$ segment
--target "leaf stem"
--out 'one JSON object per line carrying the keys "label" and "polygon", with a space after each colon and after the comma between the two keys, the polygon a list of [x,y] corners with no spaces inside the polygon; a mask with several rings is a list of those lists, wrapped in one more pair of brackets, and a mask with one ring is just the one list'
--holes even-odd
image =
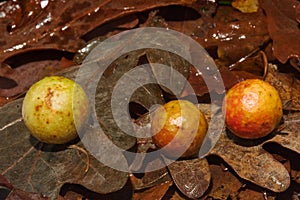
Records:
{"label": "leaf stem", "polygon": [[71,145],[67,148],[71,149],[75,149],[85,154],[86,156],[86,167],[85,172],[86,174],[89,170],[90,166],[90,158],[88,152],[83,148],[76,145]]}
{"label": "leaf stem", "polygon": [[0,128],[0,131],[2,131],[11,126],[12,126],[17,123],[21,121],[22,121],[22,117],[20,118],[19,118],[11,122]]}

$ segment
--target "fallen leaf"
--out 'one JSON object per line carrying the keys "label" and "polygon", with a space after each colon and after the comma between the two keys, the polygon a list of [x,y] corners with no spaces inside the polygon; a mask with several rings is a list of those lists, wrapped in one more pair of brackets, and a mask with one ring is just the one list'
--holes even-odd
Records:
{"label": "fallen leaf", "polygon": [[[32,50],[47,49],[66,50],[70,52],[75,52],[82,47],[85,43],[82,38],[95,28],[102,25],[107,22],[126,15],[151,9],[157,7],[171,5],[182,5],[191,4],[195,0],[165,0],[157,2],[149,1],[132,1],[124,0],[116,2],[111,0],[93,1],[80,0],[75,2],[62,0],[56,1],[49,1],[45,7],[41,6],[39,1],[28,1],[3,2],[0,7],[0,11],[5,15],[0,20],[0,30],[3,35],[0,40],[1,46],[1,63],[11,56]],[[10,30],[6,29],[11,26]]]}
{"label": "fallen leaf", "polygon": [[[261,145],[254,144],[256,143],[251,144],[251,141],[245,141],[241,144],[236,144],[237,138],[233,139],[229,139],[226,134],[225,130],[224,130],[219,140],[213,149],[210,153],[211,154],[220,156],[226,163],[228,163],[239,176],[244,179],[275,192],[282,192],[286,190],[290,185],[290,177],[288,172],[282,164],[274,159],[271,154],[270,154],[262,149]],[[247,144],[247,146],[242,146],[243,143]]]}
{"label": "fallen leaf", "polygon": [[259,3],[266,13],[267,19],[267,23],[269,34],[273,41],[273,52],[277,59],[282,63],[286,63],[289,59],[294,58],[300,60],[300,50],[299,52],[300,36],[299,25],[296,20],[295,13],[296,13],[295,8],[299,5],[299,1],[293,0],[284,1],[274,0],[260,0]]}
{"label": "fallen leaf", "polygon": [[230,6],[223,6],[218,9],[214,16],[213,20],[214,24],[210,29],[208,29],[204,36],[196,38],[199,43],[203,45],[204,48],[209,49],[217,48],[215,53],[217,54],[216,58],[220,60],[224,64],[222,65],[228,66],[236,62],[240,59],[244,57],[254,50],[261,47],[264,43],[268,41],[269,37],[267,27],[265,26],[266,22],[266,18],[261,9],[257,12],[245,14],[242,13]]}
{"label": "fallen leaf", "polygon": [[259,192],[254,190],[248,189],[244,189],[246,190],[241,190],[237,197],[237,199],[250,200],[262,200],[260,199],[269,200],[274,200],[277,198],[273,195],[275,194],[269,194],[266,192],[261,191]]}
{"label": "fallen leaf", "polygon": [[265,77],[265,80],[275,87],[279,93],[281,99],[283,104],[283,109],[286,110],[290,110],[299,111],[300,109],[300,92],[299,87],[300,81],[293,75],[295,74],[283,73],[276,70],[276,66],[272,65],[268,65],[268,71]]}
{"label": "fallen leaf", "polygon": [[257,12],[259,8],[258,1],[259,0],[233,0],[232,2],[232,6],[237,9],[244,13],[248,13]]}
{"label": "fallen leaf", "polygon": [[169,165],[168,164],[168,168],[172,177],[174,182],[180,191],[188,197],[191,198],[198,198],[202,196],[206,191],[209,188],[211,176],[207,160],[204,158],[205,159],[201,159],[195,158],[197,159],[175,161]]}
{"label": "fallen leaf", "polygon": [[[120,127],[134,134],[134,132],[130,117],[127,112],[127,109],[115,109],[113,116],[112,105],[117,105],[121,108],[127,108],[129,102],[134,102],[143,106],[148,109],[155,104],[163,104],[162,92],[158,85],[154,84],[143,85],[143,82],[150,83],[155,81],[151,73],[147,67],[137,66],[140,58],[145,52],[141,50],[124,55],[119,58],[108,67],[104,72],[102,77],[97,85],[95,101],[95,111],[105,133],[111,137],[113,141],[118,146],[124,149],[128,149],[132,147],[136,144],[136,139],[122,131]],[[116,95],[112,94],[117,90],[116,86],[118,84],[119,88],[124,88]],[[132,95],[131,87],[136,89]],[[119,119],[119,123],[117,126],[115,119]],[[93,77],[93,72],[89,76]],[[123,76],[126,72],[128,76]],[[127,97],[129,101],[125,101]],[[115,99],[112,100],[113,96]]]}
{"label": "fallen leaf", "polygon": [[[8,117],[0,118],[0,132],[1,138],[6,138],[0,141],[1,150],[1,164],[0,168],[1,174],[5,176],[11,183],[15,187],[27,192],[42,193],[53,199],[56,198],[63,183],[73,183],[80,184],[93,191],[101,193],[109,193],[121,189],[127,181],[128,177],[127,173],[121,172],[108,167],[104,165],[90,155],[90,165],[88,173],[85,171],[87,166],[86,155],[75,149],[71,149],[66,146],[42,144],[33,138],[28,130],[23,123],[21,114],[22,102],[23,99],[19,99],[0,108],[0,113]],[[81,145],[79,142],[77,145]]]}
{"label": "fallen leaf", "polygon": [[[131,183],[132,183],[135,190],[141,190],[152,187],[158,185],[159,185],[165,182],[172,182],[172,180],[166,168],[163,168],[158,170],[150,172],[146,172],[141,178],[139,178],[134,175],[130,175]],[[140,174],[136,175],[138,176]]]}
{"label": "fallen leaf", "polygon": [[300,154],[300,146],[298,142],[300,138],[299,129],[300,122],[299,124],[300,115],[299,112],[294,112],[296,113],[290,113],[285,116],[284,117],[284,122],[283,126],[284,128],[270,140],[279,144],[284,147],[294,151]]}
{"label": "fallen leaf", "polygon": [[233,175],[228,169],[225,169],[218,165],[214,164],[210,164],[209,167],[211,172],[212,180],[212,185],[210,189],[209,188],[209,193],[204,197],[210,197],[214,199],[226,199],[230,198],[234,199],[234,197],[238,194],[241,187],[242,187],[242,183],[238,180],[238,178]]}
{"label": "fallen leaf", "polygon": [[135,200],[154,200],[152,199],[158,200],[163,199],[164,196],[169,188],[172,184],[172,182],[166,182],[161,184],[160,184],[153,187],[149,189],[143,191],[137,192],[135,192],[132,199]]}
{"label": "fallen leaf", "polygon": [[42,196],[44,195],[38,194],[30,193],[17,189],[13,189],[15,190],[12,190],[10,194],[7,196],[6,200],[20,200],[24,199],[33,200],[49,200],[49,198]]}
{"label": "fallen leaf", "polygon": [[[179,56],[175,54],[168,52],[155,49],[148,49],[146,52],[147,59],[148,59],[155,78],[164,91],[171,95],[179,96],[186,84],[186,78],[188,77],[191,66],[191,64]],[[158,67],[154,67],[153,64],[157,64],[158,63],[162,65],[167,66],[167,68]],[[181,74],[179,75],[184,77],[184,79],[183,79],[178,76],[178,72]],[[165,87],[168,86],[172,88]],[[186,54],[182,54],[180,55],[184,55]]]}
{"label": "fallen leaf", "polygon": [[45,77],[46,76],[53,75],[62,70],[65,69],[61,67],[61,64],[59,60],[44,60],[42,61],[37,61],[28,63],[13,69],[11,73],[6,73],[6,71],[4,68],[0,68],[0,76],[13,80],[15,83],[14,87],[4,88],[0,87],[0,95],[1,97],[10,98],[23,94],[29,89],[32,84]]}

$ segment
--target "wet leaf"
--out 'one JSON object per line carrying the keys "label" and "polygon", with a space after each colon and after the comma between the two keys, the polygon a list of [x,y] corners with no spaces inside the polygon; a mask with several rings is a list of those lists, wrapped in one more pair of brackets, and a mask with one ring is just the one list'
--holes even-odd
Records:
{"label": "wet leaf", "polygon": [[213,21],[214,26],[210,26],[212,27],[206,31],[204,36],[200,38],[200,37],[196,40],[201,44],[207,49],[214,49],[214,47],[217,47],[217,58],[220,59],[224,66],[228,66],[236,62],[240,59],[249,54],[249,53],[263,45],[269,39],[267,27],[265,26],[266,22],[266,18],[261,10],[257,12],[253,13],[244,14],[233,8],[229,6],[224,6],[219,8],[214,16]]}
{"label": "wet leaf", "polygon": [[[0,9],[3,13],[4,17],[0,19],[0,30],[3,35],[0,40],[1,46],[1,63],[7,58],[15,54],[34,49],[49,49],[66,50],[70,52],[75,52],[83,46],[85,42],[82,39],[84,36],[97,27],[111,20],[130,14],[143,11],[157,7],[171,5],[183,5],[191,3],[195,1],[183,0],[165,0],[157,2],[151,1],[132,1],[124,0],[116,2],[108,0],[96,1],[90,1],[82,0],[74,2],[61,0],[57,1],[49,1],[46,7],[41,7],[40,1],[29,1],[17,1],[13,2],[9,1],[1,4]],[[34,12],[29,12],[34,8]]]}
{"label": "wet leaf", "polygon": [[75,63],[79,65],[80,64],[82,64],[87,55],[99,44],[107,38],[103,37],[98,37],[96,38],[95,38],[89,41],[85,46],[80,49],[77,50],[76,54],[75,54],[73,59]]}
{"label": "wet leaf", "polygon": [[296,19],[296,15],[295,6],[299,5],[299,1],[293,0],[284,1],[274,0],[264,0],[259,2],[266,13],[267,19],[267,24],[269,33],[273,41],[273,52],[275,56],[280,62],[285,63],[291,58],[295,58],[300,60],[300,49],[299,51],[300,37],[299,25]]}
{"label": "wet leaf", "polygon": [[1,87],[0,90],[0,96],[3,97],[7,97],[9,98],[17,96],[21,94],[23,94],[29,89],[32,84],[39,80],[48,75],[53,75],[60,71],[64,69],[61,65],[61,62],[58,60],[44,60],[42,61],[37,61],[28,63],[13,69],[12,68],[8,69],[5,67],[0,68],[0,76],[10,79],[15,82],[14,86],[9,88],[5,88]]}
{"label": "wet leaf", "polygon": [[240,59],[240,61],[230,66],[229,67],[230,70],[237,71],[242,72],[240,71],[246,72],[252,75],[252,76],[263,77],[266,75],[268,67],[268,62],[265,53],[261,51],[257,53],[254,53],[257,51],[253,51],[255,52],[252,52],[248,55]]}
{"label": "wet leaf", "polygon": [[188,160],[184,160],[176,161],[167,166],[169,167],[168,168],[172,177],[174,182],[181,192],[190,198],[198,198],[202,196],[206,191],[209,188],[211,176],[207,160],[205,159],[201,159],[195,158],[197,159]]}

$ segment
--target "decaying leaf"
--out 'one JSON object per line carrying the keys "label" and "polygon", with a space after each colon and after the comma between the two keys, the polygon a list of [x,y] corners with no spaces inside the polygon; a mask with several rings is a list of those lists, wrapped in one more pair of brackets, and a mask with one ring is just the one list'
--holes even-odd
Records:
{"label": "decaying leaf", "polygon": [[209,188],[211,176],[208,163],[206,159],[200,159],[196,158],[196,159],[177,161],[174,162],[169,165],[168,164],[168,168],[172,177],[174,182],[181,192],[190,198],[198,198],[202,196],[206,191]]}

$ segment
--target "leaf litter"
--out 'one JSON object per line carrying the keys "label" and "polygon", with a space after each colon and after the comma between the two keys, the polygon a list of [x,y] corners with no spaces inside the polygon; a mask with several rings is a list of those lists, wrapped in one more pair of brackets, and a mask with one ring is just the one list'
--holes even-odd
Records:
{"label": "leaf litter", "polygon": [[[101,193],[109,193],[121,189],[127,181],[128,177],[127,173],[121,172],[108,167],[99,162],[91,156],[89,172],[86,172],[86,155],[75,149],[71,149],[64,146],[59,146],[42,144],[33,138],[21,120],[10,126],[1,131],[1,137],[4,138],[1,142],[1,174],[5,176],[11,183],[15,187],[30,192],[41,193],[53,199],[57,198],[61,187],[65,183],[69,183],[80,184],[91,190]],[[6,105],[0,112],[8,116],[21,117],[21,111],[22,99],[21,99]],[[1,126],[5,125],[5,118],[1,118]],[[12,115],[12,113],[17,111],[18,114]],[[78,143],[79,147],[82,144]]]}
{"label": "leaf litter", "polygon": [[[137,2],[123,1],[118,3],[109,1],[93,2],[89,5],[83,1],[77,2],[50,2],[46,8],[52,15],[53,19],[60,19],[54,23],[45,22],[46,16],[39,11],[40,7],[31,3],[35,1],[25,1],[20,8],[24,10],[26,18],[22,21],[18,20],[19,8],[11,15],[7,14],[13,10],[5,10],[6,17],[1,19],[1,28],[5,34],[2,38],[3,47],[7,49],[13,48],[25,41],[22,48],[1,52],[1,62],[8,65],[2,65],[0,76],[10,78],[14,76],[20,80],[25,79],[27,71],[35,72],[34,66],[44,65],[40,61],[27,65],[19,66],[14,70],[13,63],[7,62],[13,60],[15,55],[20,55],[24,58],[31,55],[30,51],[34,49],[38,52],[45,49],[54,49],[62,55],[61,51],[75,52],[87,44],[82,38],[86,40],[98,35],[92,30],[105,23],[119,19],[131,13],[145,14],[148,21],[144,25],[161,26],[174,29],[188,34],[205,47],[215,60],[219,67],[228,90],[234,83],[250,77],[263,77],[278,89],[284,104],[284,108],[286,112],[281,129],[264,140],[247,143],[235,139],[228,131],[224,130],[220,140],[211,153],[223,159],[231,169],[228,174],[238,177],[240,182],[235,185],[226,184],[218,190],[213,189],[216,181],[212,180],[212,188],[201,191],[212,194],[213,198],[232,197],[228,191],[233,191],[237,198],[245,198],[246,194],[257,195],[261,199],[264,190],[279,192],[284,192],[290,184],[291,176],[297,183],[299,170],[292,169],[290,178],[289,171],[278,160],[263,148],[264,144],[275,143],[299,154],[298,136],[299,86],[298,74],[286,73],[292,67],[299,71],[295,60],[299,59],[297,44],[297,36],[300,30],[294,25],[299,21],[298,2],[291,0],[280,6],[282,2],[276,1],[259,1],[260,9],[256,12],[246,14],[233,9],[229,6],[218,6],[212,2],[202,1],[196,3],[192,1],[172,1],[150,2]],[[18,146],[18,151],[13,153],[9,163],[0,168],[5,174],[14,177],[9,179],[15,187],[28,192],[34,191],[34,186],[42,189],[36,191],[48,194],[51,198],[54,194],[48,191],[43,191],[43,185],[38,185],[37,179],[42,179],[42,176],[35,176],[35,168],[51,169],[51,163],[56,166],[57,171],[70,167],[70,163],[77,167],[72,175],[61,172],[54,182],[48,185],[56,195],[63,184],[67,182],[78,183],[100,193],[99,188],[93,188],[89,182],[95,176],[84,174],[86,163],[86,155],[74,149],[57,149],[51,146],[41,146],[32,138],[28,137],[29,133],[22,123],[20,115],[20,102],[18,100],[1,108],[1,113],[8,117],[1,117],[2,123],[0,131],[1,135],[16,135],[14,139],[19,138],[19,143],[12,143]],[[174,176],[187,167],[180,167],[179,171],[172,169],[172,180],[167,170],[145,175],[144,179],[138,179],[136,189],[141,195],[145,194],[149,199],[159,191],[159,198],[168,197],[173,190],[173,197],[180,199],[186,198],[177,190],[186,184],[185,180],[178,181]],[[266,55],[268,61],[274,61],[280,66],[285,69],[285,73],[269,68],[267,73],[261,68],[241,67],[235,66],[234,70],[229,67],[245,57],[249,62],[248,66],[254,65],[265,66],[264,60],[257,61],[253,56],[247,56],[257,49],[263,50]],[[184,5],[197,11],[200,15],[182,21],[160,16],[163,12],[161,6],[165,6],[165,12],[170,8],[174,9],[173,5]],[[128,174],[122,172],[123,182],[109,173],[119,173],[121,172],[111,171],[103,176],[111,178],[111,185],[107,184],[104,193],[115,191],[123,187],[128,178]],[[14,87],[10,88],[6,91],[1,88],[2,96],[4,103],[9,95],[18,94],[24,94],[31,83],[19,85],[20,89],[17,93]],[[64,56],[59,56],[52,66],[59,66],[55,68],[42,68],[42,75],[48,75],[62,70]],[[107,32],[107,36],[122,31],[122,28],[131,28],[141,22],[141,18],[136,15],[131,18],[133,24],[112,27],[111,32]],[[142,90],[137,93],[131,100],[147,108],[156,98],[156,93],[159,89],[151,91],[154,100],[145,102],[138,97]],[[101,171],[97,168],[105,167],[91,159],[91,166],[101,166],[94,169],[98,174],[96,183],[103,184]],[[42,32],[53,26],[60,27],[53,32],[53,39]],[[80,162],[69,161],[66,165],[57,162],[67,155]],[[125,149],[132,147],[136,141],[132,140],[126,144],[114,139],[118,143]],[[59,160],[50,162],[50,167],[43,166],[42,161],[49,159],[47,155]],[[197,95],[201,97],[209,92],[205,87],[199,87]],[[1,4],[2,12],[7,5],[16,6],[19,2],[9,2]],[[73,13],[66,12],[65,18],[58,18],[59,14],[73,7]],[[63,75],[75,77],[77,71],[72,69]],[[141,151],[154,150],[150,140],[143,143],[150,145]],[[92,13],[95,8],[103,11],[108,14],[100,17],[98,12]],[[176,161],[175,165],[185,166],[193,160],[189,160],[180,164]],[[140,53],[133,61],[136,65],[140,60],[136,59],[146,54]],[[25,176],[17,176],[11,172],[15,169]],[[215,171],[212,167],[207,171],[213,178]],[[36,8],[32,16],[28,16],[30,8]],[[29,27],[33,27],[34,34],[27,34]],[[190,70],[189,79],[194,75],[198,72]],[[260,189],[250,189],[253,182]],[[35,24],[43,25],[41,29],[36,30]],[[18,37],[21,32],[26,32],[25,37]],[[87,177],[80,182],[78,176]],[[123,66],[127,63],[120,60],[118,62]],[[7,139],[1,146],[7,147]],[[79,13],[79,5],[84,6]],[[194,85],[197,85],[197,79],[194,79]],[[64,9],[56,9],[60,5]],[[19,164],[27,162],[23,167]],[[261,191],[258,195],[254,190]],[[19,40],[10,40],[14,37]],[[137,141],[138,147],[142,144]],[[282,30],[277,32],[279,26]],[[181,189],[184,194],[188,192]],[[157,100],[162,103],[162,99]],[[27,160],[28,155],[31,159]]]}

